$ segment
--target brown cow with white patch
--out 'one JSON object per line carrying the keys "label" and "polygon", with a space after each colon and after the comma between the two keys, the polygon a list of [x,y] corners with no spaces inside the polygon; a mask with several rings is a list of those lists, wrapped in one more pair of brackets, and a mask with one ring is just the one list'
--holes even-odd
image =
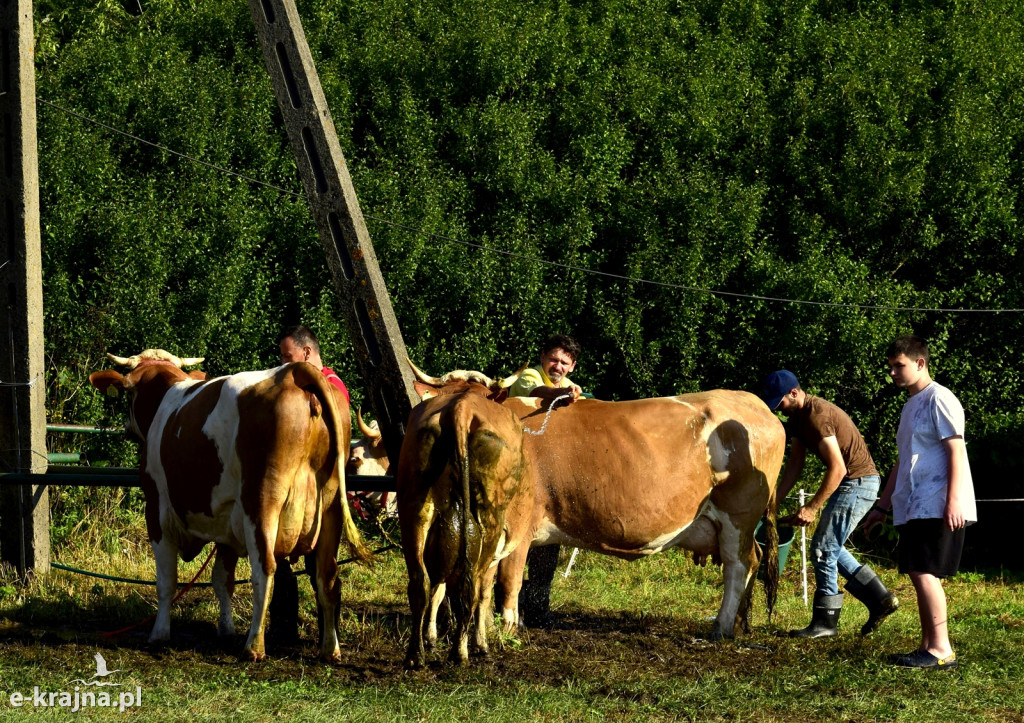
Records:
{"label": "brown cow with white patch", "polygon": [[409,575],[408,591],[414,627],[404,665],[415,669],[425,663],[424,636],[436,633],[430,600],[439,601],[443,585],[447,585],[457,622],[457,636],[450,653],[451,661],[463,663],[468,660],[469,625],[476,618],[475,646],[483,655],[488,652],[487,635],[492,615],[492,591],[497,562],[520,547],[527,549],[532,507],[533,484],[524,451],[522,426],[511,412],[493,400],[502,384],[477,373],[467,377],[454,373],[441,379],[429,378],[417,369],[417,388],[424,400],[412,410],[401,451],[397,479],[399,516],[403,551]]}
{"label": "brown cow with white patch", "polygon": [[124,375],[110,369],[90,374],[90,382],[108,395],[130,394],[129,429],[141,439],[140,478],[145,497],[147,529],[156,559],[158,610],[150,641],[167,640],[170,635],[170,606],[177,582],[177,557],[191,561],[210,540],[218,545],[212,581],[220,604],[219,635],[235,634],[230,605],[237,556],[247,553],[252,567],[253,618],[245,649],[254,661],[265,657],[263,630],[278,558],[292,558],[315,550],[317,599],[324,623],[320,632],[320,653],[329,660],[341,660],[335,622],[339,596],[337,552],[342,535],[359,560],[370,558],[344,501],[345,486],[339,463],[349,449],[348,409],[318,368],[304,362],[201,381],[180,368],[203,360],[181,360],[161,350],[149,350],[128,359],[109,356],[116,363],[130,368]]}
{"label": "brown cow with white patch", "polygon": [[[533,463],[535,494],[531,534],[534,546],[562,544],[634,560],[678,545],[692,551],[698,560],[710,556],[723,565],[724,598],[710,636],[715,639],[733,636],[737,615],[745,627],[759,556],[753,533],[759,520],[768,510],[766,584],[770,615],[778,579],[774,494],[786,442],[782,424],[757,396],[741,391],[717,390],[693,394],[615,403],[584,399],[553,410],[539,399],[516,397],[503,402],[527,428],[524,447]],[[519,590],[528,551],[524,545],[502,562],[498,577],[504,587]],[[516,599],[505,594],[502,615],[517,619]]]}

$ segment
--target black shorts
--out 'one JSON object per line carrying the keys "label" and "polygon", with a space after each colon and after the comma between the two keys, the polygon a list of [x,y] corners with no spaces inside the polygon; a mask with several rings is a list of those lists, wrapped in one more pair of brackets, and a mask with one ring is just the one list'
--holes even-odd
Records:
{"label": "black shorts", "polygon": [[942,578],[950,577],[958,571],[964,544],[966,527],[951,531],[947,528],[943,519],[931,518],[910,520],[896,527],[899,537],[897,552],[899,573],[909,573],[913,572],[926,573]]}

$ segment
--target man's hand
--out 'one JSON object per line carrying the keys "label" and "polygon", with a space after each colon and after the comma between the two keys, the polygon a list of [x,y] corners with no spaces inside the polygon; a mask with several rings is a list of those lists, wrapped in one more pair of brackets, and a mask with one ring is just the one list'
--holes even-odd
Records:
{"label": "man's hand", "polygon": [[582,394],[582,388],[576,385],[570,387],[558,388],[553,389],[555,402],[555,406],[569,405],[578,400]]}
{"label": "man's hand", "polygon": [[944,511],[944,520],[947,528],[951,531],[955,531],[966,526],[966,520],[963,514],[962,507],[958,499],[951,495],[948,495]]}
{"label": "man's hand", "polygon": [[863,531],[866,536],[870,536],[878,526],[885,522],[888,515],[877,507],[873,507],[863,519],[862,524]]}
{"label": "man's hand", "polygon": [[779,520],[779,523],[791,525],[797,527],[805,527],[811,524],[815,519],[817,515],[817,510],[805,505],[800,507],[794,514]]}

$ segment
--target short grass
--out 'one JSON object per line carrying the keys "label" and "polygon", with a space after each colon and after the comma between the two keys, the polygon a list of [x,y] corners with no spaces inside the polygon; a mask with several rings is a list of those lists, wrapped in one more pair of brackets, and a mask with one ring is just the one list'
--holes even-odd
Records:
{"label": "short grass", "polygon": [[[902,600],[902,609],[866,640],[855,634],[866,617],[863,607],[848,599],[837,639],[792,641],[783,632],[806,623],[809,615],[802,602],[799,551],[794,548],[784,576],[776,616],[768,622],[760,589],[755,603],[752,632],[720,645],[703,638],[721,600],[720,569],[697,567],[682,550],[631,563],[582,552],[568,578],[557,576],[552,600],[556,628],[493,638],[492,656],[461,669],[444,663],[445,643],[425,671],[405,672],[401,666],[409,632],[404,565],[397,550],[383,553],[373,568],[343,567],[342,664],[322,664],[315,655],[315,612],[309,586],[302,582],[302,643],[290,647],[268,642],[268,660],[257,665],[240,660],[241,646],[251,611],[247,585],[236,590],[235,620],[241,634],[231,641],[216,640],[216,604],[210,589],[193,589],[174,607],[170,645],[148,645],[149,624],[110,639],[100,634],[146,619],[155,609],[155,589],[57,572],[22,586],[8,569],[0,573],[0,718],[13,719],[33,713],[50,719],[68,714],[60,709],[12,708],[10,693],[73,690],[72,679],[91,677],[98,650],[126,689],[143,688],[142,705],[125,712],[88,708],[75,716],[107,720],[125,715],[151,720],[389,720],[587,721],[591,720],[798,721],[1024,721],[1024,600],[1020,576],[996,572],[963,573],[947,583],[953,641],[964,666],[955,672],[907,671],[888,666],[885,655],[915,648],[919,630],[912,586],[882,559],[869,560]],[[63,564],[117,576],[153,579],[153,565],[138,521],[115,533],[101,525],[79,531],[76,543],[54,551]],[[192,579],[206,556],[181,567],[180,580]],[[374,548],[386,545],[384,535],[367,530]],[[103,536],[104,545],[91,546],[90,534]]]}

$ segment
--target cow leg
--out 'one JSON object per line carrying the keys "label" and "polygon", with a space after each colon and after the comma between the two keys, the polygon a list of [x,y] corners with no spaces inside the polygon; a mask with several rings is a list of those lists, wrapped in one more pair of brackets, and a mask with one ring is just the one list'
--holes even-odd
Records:
{"label": "cow leg", "polygon": [[425,664],[424,633],[425,620],[428,612],[427,603],[431,596],[429,578],[426,570],[421,561],[408,564],[409,582],[407,589],[412,618],[412,628],[409,646],[404,664],[406,668],[412,669],[421,668]]}
{"label": "cow leg", "polygon": [[170,615],[171,603],[175,595],[177,584],[177,573],[178,549],[165,534],[159,542],[151,542],[156,564],[156,582],[158,602],[158,608],[152,632],[149,641],[153,642],[170,640]]}
{"label": "cow leg", "polygon": [[723,602],[712,629],[710,637],[714,640],[734,637],[736,619],[752,573],[756,571],[756,567],[751,567],[749,546],[753,545],[752,531],[742,532],[725,519],[719,532],[719,550],[722,561],[724,589]]}
{"label": "cow leg", "polygon": [[436,647],[438,636],[437,617],[441,606],[445,598],[447,587],[443,582],[435,587],[430,599],[429,617],[425,634],[425,644],[427,649],[432,650]]}
{"label": "cow leg", "polygon": [[212,576],[212,584],[220,606],[220,617],[218,627],[218,635],[222,637],[234,635],[236,631],[233,622],[231,601],[234,589],[234,578],[238,556],[237,552],[229,546],[218,544]]}
{"label": "cow leg", "polygon": [[252,593],[253,617],[245,648],[251,660],[258,661],[266,657],[265,650],[264,629],[273,588],[274,577],[277,566],[270,541],[276,538],[276,529],[273,535],[267,534],[265,530],[257,530],[253,524],[246,519],[245,523],[245,533],[252,574]]}
{"label": "cow leg", "polygon": [[512,632],[519,624],[519,600],[520,592],[523,586],[523,574],[530,545],[524,543],[506,558],[499,563],[497,571],[499,590],[499,603],[501,610],[503,631],[508,634]]}
{"label": "cow leg", "polygon": [[492,565],[484,573],[482,577],[482,583],[479,590],[479,602],[476,613],[476,634],[474,642],[475,653],[482,656],[489,655],[488,637],[489,631],[493,624],[493,593],[494,581],[497,570],[496,565]]}
{"label": "cow leg", "polygon": [[315,552],[315,570],[310,572],[315,575],[318,609],[320,653],[325,660],[334,663],[341,663],[341,657],[337,626],[340,609],[340,583],[338,577],[337,555],[342,533],[340,522],[342,513],[340,509],[341,499],[339,495],[337,505],[333,504],[325,511],[322,520],[322,525]]}

